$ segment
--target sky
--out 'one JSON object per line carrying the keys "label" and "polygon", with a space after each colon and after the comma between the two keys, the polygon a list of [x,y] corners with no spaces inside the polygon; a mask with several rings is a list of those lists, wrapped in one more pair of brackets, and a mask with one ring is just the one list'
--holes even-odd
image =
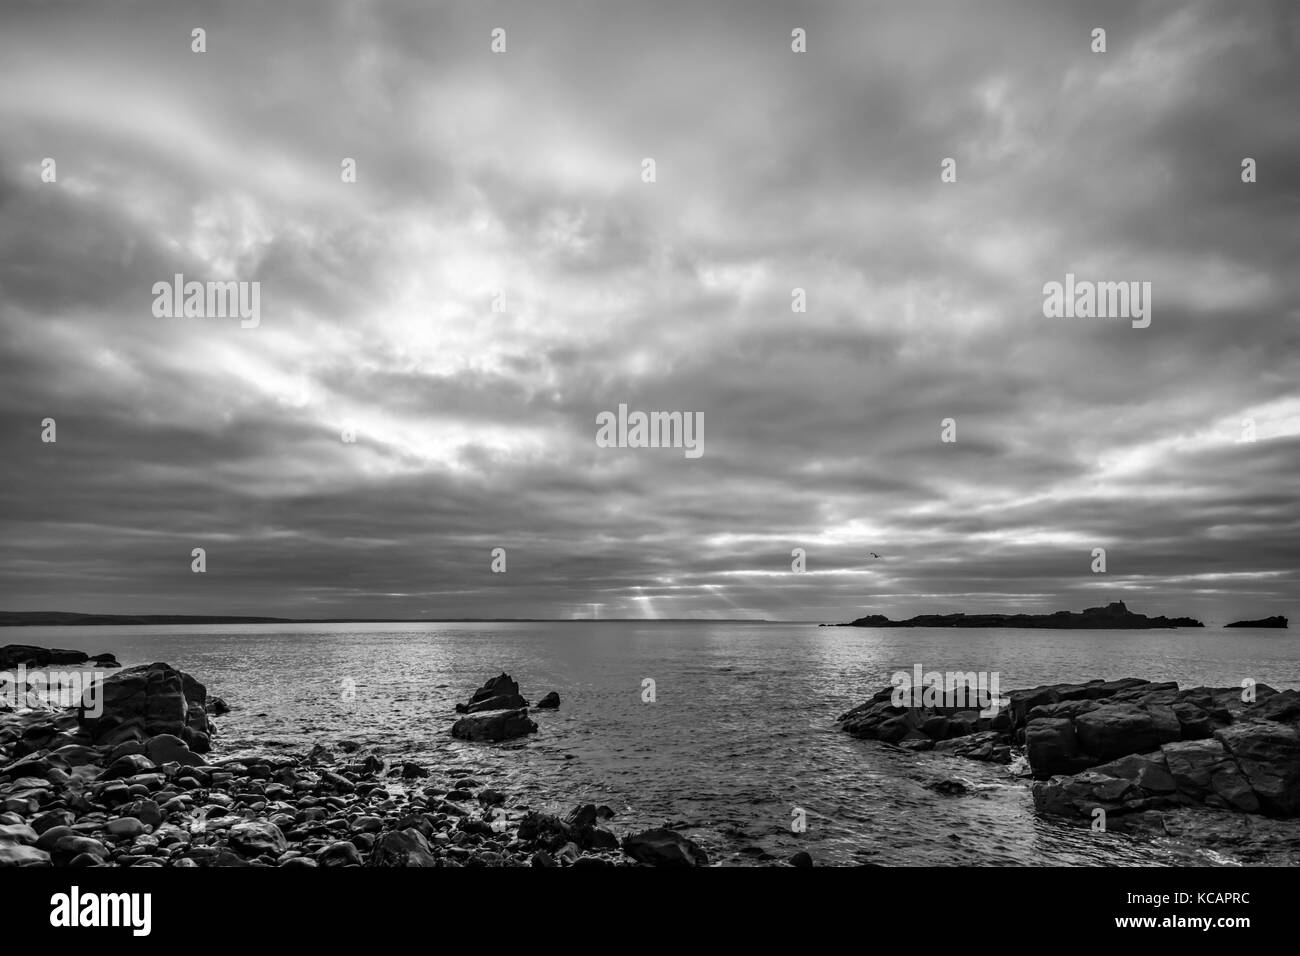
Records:
{"label": "sky", "polygon": [[[837,622],[870,613],[1079,609],[1119,599],[1148,614],[1189,614],[1210,622],[1295,613],[1300,584],[1300,268],[1300,6],[1283,2],[550,2],[8,3],[0,9],[0,609],[337,617],[759,618]],[[1151,283],[1150,321],[1044,315],[1044,285],[1078,279]],[[598,444],[597,416],[620,407],[702,417],[704,453]],[[230,317],[156,315],[154,284],[185,280],[259,283],[256,327]]]}

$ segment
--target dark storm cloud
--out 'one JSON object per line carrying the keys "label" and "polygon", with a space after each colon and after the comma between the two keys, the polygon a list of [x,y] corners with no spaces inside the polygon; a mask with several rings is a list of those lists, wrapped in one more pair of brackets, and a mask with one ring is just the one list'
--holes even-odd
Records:
{"label": "dark storm cloud", "polygon": [[[1296,256],[1300,138],[1291,119],[1300,18],[1288,4],[1152,3],[287,4],[266,9],[232,2],[91,9],[58,4],[7,4],[0,21],[0,589],[5,607],[363,616],[760,616],[819,619],[964,608],[1071,607],[1124,597],[1142,610],[1224,617],[1286,613],[1297,592],[1294,476],[1300,421]],[[1043,286],[1072,271],[1082,278],[1153,282],[1153,324],[1043,318]],[[153,317],[151,287],[175,275],[262,282],[263,322]],[[705,454],[596,447],[596,415],[619,407],[703,412]],[[507,548],[508,574],[488,573],[491,548]],[[189,572],[191,547],[208,549],[208,574]],[[508,53],[489,52],[490,29],[507,28]],[[1240,183],[1242,157],[1258,160],[1260,182]],[[1108,550],[1108,575],[1088,571],[1094,547]],[[958,183],[938,182],[943,157],[957,159]],[[190,52],[192,27],[207,28],[208,53]],[[1095,26],[1108,29],[1108,53],[1088,51]],[[793,28],[808,30],[808,54],[789,52]],[[44,417],[58,420],[58,444],[39,442]],[[40,182],[42,158],[58,159],[58,183]],[[357,159],[358,182],[340,183],[342,158]],[[808,573],[790,573],[794,547],[807,549]],[[640,182],[642,158],[657,160],[657,182]],[[806,290],[808,312],[791,312],[792,289]],[[957,419],[957,443],[939,441],[947,417]]]}

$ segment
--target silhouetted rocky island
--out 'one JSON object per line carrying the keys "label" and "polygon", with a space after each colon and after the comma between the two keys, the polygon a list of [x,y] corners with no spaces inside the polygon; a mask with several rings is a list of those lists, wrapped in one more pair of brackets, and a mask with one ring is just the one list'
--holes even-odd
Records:
{"label": "silhouetted rocky island", "polygon": [[1288,619],[1284,616],[1273,616],[1264,619],[1249,621],[1237,621],[1223,626],[1228,628],[1239,627],[1288,628]]}
{"label": "silhouetted rocky island", "polygon": [[870,615],[845,624],[823,626],[881,627],[960,627],[965,628],[988,627],[1064,629],[1141,629],[1187,627],[1203,627],[1202,622],[1186,617],[1170,618],[1163,616],[1153,618],[1129,611],[1121,600],[1102,607],[1088,608],[1081,612],[1059,611],[1049,614],[967,614],[963,613],[918,615],[903,621],[894,621],[882,615]]}

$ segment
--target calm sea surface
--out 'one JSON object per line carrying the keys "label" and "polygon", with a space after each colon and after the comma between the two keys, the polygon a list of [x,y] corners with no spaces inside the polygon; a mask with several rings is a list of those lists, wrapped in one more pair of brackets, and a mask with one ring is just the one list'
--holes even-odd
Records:
{"label": "calm sea surface", "polygon": [[[1144,864],[1229,861],[1046,821],[1034,813],[1028,787],[1000,767],[924,754],[903,755],[838,732],[833,718],[886,684],[894,670],[997,671],[1003,691],[1045,683],[1134,676],[1183,684],[1238,685],[1246,676],[1279,688],[1300,687],[1300,635],[1290,630],[1090,631],[818,628],[812,624],[604,623],[5,628],[0,641],[113,652],[126,665],[163,660],[193,674],[236,709],[219,720],[218,755],[353,740],[382,755],[444,767],[456,764],[534,806],[562,812],[578,802],[607,803],[617,811],[616,828],[677,822],[721,860],[742,862],[764,851],[782,858],[803,847],[822,863],[940,864]],[[564,700],[559,711],[533,711],[540,733],[498,746],[451,741],[452,706],[502,669],[514,676],[531,702],[554,689]],[[942,796],[924,788],[927,781],[956,776],[976,789],[966,796]],[[807,811],[807,833],[790,832],[794,807]],[[655,703],[642,702],[645,678],[655,680]]]}

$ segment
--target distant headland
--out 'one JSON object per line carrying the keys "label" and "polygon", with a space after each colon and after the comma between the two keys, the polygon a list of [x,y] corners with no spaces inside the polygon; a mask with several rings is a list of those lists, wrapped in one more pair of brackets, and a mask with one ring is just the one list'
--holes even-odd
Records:
{"label": "distant headland", "polygon": [[1233,628],[1238,627],[1279,628],[1288,628],[1288,619],[1284,616],[1279,615],[1257,620],[1236,621],[1223,626]]}
{"label": "distant headland", "polygon": [[1063,629],[1142,629],[1188,627],[1203,627],[1202,622],[1188,617],[1169,618],[1164,616],[1152,617],[1129,611],[1121,600],[1102,607],[1088,608],[1081,612],[1059,611],[1049,614],[1000,614],[996,613],[976,614],[955,613],[918,615],[903,621],[894,621],[882,615],[869,615],[844,624],[822,626],[885,627],[946,627],[969,628],[984,627]]}

